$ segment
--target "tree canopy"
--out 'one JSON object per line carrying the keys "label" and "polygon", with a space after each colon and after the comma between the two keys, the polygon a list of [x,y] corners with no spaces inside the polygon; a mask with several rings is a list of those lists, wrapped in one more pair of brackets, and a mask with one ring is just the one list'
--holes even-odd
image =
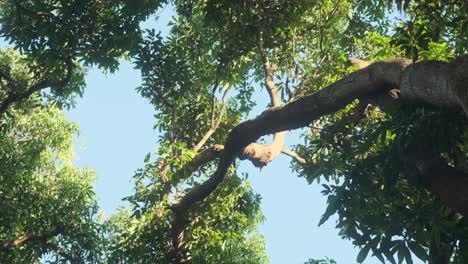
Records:
{"label": "tree canopy", "polygon": [[[57,263],[65,259],[76,264],[79,260],[93,262],[99,260],[104,248],[102,226],[98,222],[99,215],[96,197],[93,190],[94,173],[88,169],[77,169],[72,164],[73,153],[72,146],[73,135],[79,131],[77,125],[66,120],[61,110],[54,106],[44,104],[37,95],[34,94],[3,114],[0,125],[1,144],[0,149],[0,231],[0,263],[33,263],[46,254],[51,254]],[[27,85],[30,74],[26,59],[13,50],[6,49],[0,52],[0,63],[10,68],[9,77],[22,84]]]}
{"label": "tree canopy", "polygon": [[[260,196],[251,189],[247,176],[237,171],[238,160],[249,160],[256,167],[263,167],[282,154],[292,157],[292,172],[306,179],[309,184],[321,183],[328,203],[320,224],[337,214],[339,235],[361,248],[356,261],[360,263],[371,255],[384,263],[412,263],[414,256],[431,264],[466,263],[468,259],[468,32],[468,3],[462,0],[440,1],[328,0],[156,1],[57,0],[41,1],[0,0],[0,35],[14,47],[0,52],[0,262],[35,263],[47,257],[58,263],[268,263],[263,238],[255,229],[263,220]],[[141,71],[142,83],[136,90],[154,106],[157,121],[154,128],[161,132],[155,156],[145,155],[143,167],[134,173],[135,193],[123,199],[132,204],[103,222],[99,218],[95,195],[92,190],[93,172],[72,167],[72,137],[79,130],[64,118],[62,109],[74,106],[74,98],[85,93],[84,77],[88,67],[97,66],[106,71],[117,71],[120,59],[128,59]],[[156,16],[164,7],[175,11],[167,36],[142,26],[141,22]],[[252,95],[261,93],[270,100],[269,107],[254,119],[246,120],[256,103]],[[303,143],[293,146],[284,145],[289,130],[308,127]],[[336,263],[332,260],[310,260],[306,263]]]}

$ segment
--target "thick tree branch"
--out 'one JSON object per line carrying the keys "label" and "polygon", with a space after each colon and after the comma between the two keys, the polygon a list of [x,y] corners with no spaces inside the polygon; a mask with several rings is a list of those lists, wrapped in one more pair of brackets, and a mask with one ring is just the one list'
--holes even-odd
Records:
{"label": "thick tree branch", "polygon": [[370,65],[371,63],[367,61],[366,61],[358,58],[352,57],[347,60],[353,65],[355,65],[359,68],[357,69],[360,69],[364,68]]}
{"label": "thick tree branch", "polygon": [[224,150],[224,146],[222,145],[214,145],[202,151],[189,162],[185,167],[185,178],[188,178],[192,176],[196,171],[200,170],[203,166],[216,159],[219,158]]}
{"label": "thick tree branch", "polygon": [[[175,216],[172,229],[174,246],[177,246],[178,240],[182,236],[188,210],[192,205],[201,201],[211,194],[222,181],[235,158],[242,154],[243,150],[262,136],[292,129],[300,128],[308,125],[313,121],[325,115],[331,114],[345,107],[357,99],[363,99],[379,94],[386,94],[390,89],[399,88],[403,95],[410,94],[410,96],[401,96],[404,102],[412,104],[416,102],[437,107],[442,107],[456,109],[463,109],[467,104],[465,97],[461,96],[467,84],[458,81],[468,77],[466,70],[468,62],[460,63],[442,64],[459,74],[454,76],[437,63],[437,69],[430,69],[434,64],[420,63],[411,64],[409,59],[391,59],[385,61],[374,63],[349,75],[314,94],[300,98],[283,106],[270,108],[256,118],[243,122],[231,131],[227,139],[216,171],[209,179],[186,194],[173,208]],[[439,80],[431,86],[426,86],[427,81],[416,82],[426,77],[428,72],[434,73]],[[430,91],[442,89],[453,91],[454,95],[446,91]],[[418,97],[419,90],[425,91],[423,95]],[[451,104],[444,103],[449,100]],[[458,100],[453,100],[454,96]]]}
{"label": "thick tree branch", "polygon": [[464,56],[450,63],[438,61],[423,61],[411,65],[405,70],[400,83],[400,92],[403,99],[415,103],[431,105],[437,107],[452,109],[463,109],[468,117],[468,74],[466,69],[468,68],[468,56]]}
{"label": "thick tree branch", "polygon": [[[28,88],[25,92],[19,93],[16,91],[12,91],[5,99],[0,106],[0,115],[6,112],[10,105],[16,102],[27,99],[34,93],[49,87],[62,87],[66,85],[71,79],[73,74],[74,66],[72,58],[67,58],[66,61],[67,71],[66,75],[63,79],[59,80],[43,79],[45,80],[40,81]],[[12,83],[12,87],[17,86],[16,83],[14,86]]]}
{"label": "thick tree branch", "polygon": [[[411,168],[415,168],[420,177],[420,180],[427,189],[438,196],[447,206],[468,217],[468,175],[462,171],[447,164],[447,162],[438,154],[434,152],[427,146],[421,150],[419,146],[419,151],[411,153],[406,157],[407,166]],[[412,149],[418,149],[416,146]]]}
{"label": "thick tree branch", "polygon": [[49,232],[44,233],[40,234],[26,234],[14,239],[1,242],[0,243],[0,252],[5,251],[10,248],[13,248],[19,245],[29,242],[47,242],[47,240],[62,233],[64,231],[63,226],[59,225],[55,228],[55,229]]}
{"label": "thick tree branch", "polygon": [[372,94],[385,93],[392,88],[400,86],[400,81],[405,69],[411,63],[406,59],[395,59],[372,64],[367,67],[352,73],[340,80],[312,95],[306,96],[280,107],[274,107],[264,112],[256,118],[243,122],[231,131],[226,141],[224,151],[216,171],[209,179],[189,192],[173,207],[174,217],[172,229],[173,243],[177,252],[179,240],[183,235],[184,224],[189,209],[193,204],[201,201],[214,191],[219,184],[223,181],[228,169],[236,157],[240,155],[247,146],[264,135],[300,128],[306,126],[311,122],[322,116],[333,113],[344,107],[357,99],[366,98]]}

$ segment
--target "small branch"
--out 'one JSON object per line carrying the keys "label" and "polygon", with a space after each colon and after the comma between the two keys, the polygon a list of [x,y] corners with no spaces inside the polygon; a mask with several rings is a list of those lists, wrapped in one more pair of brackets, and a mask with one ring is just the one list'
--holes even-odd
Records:
{"label": "small branch", "polygon": [[156,87],[155,86],[154,90],[156,93],[157,98],[168,108],[172,110],[174,109],[174,107],[165,97],[160,90]]}
{"label": "small branch", "polygon": [[262,30],[259,34],[259,50],[263,65],[263,66],[265,70],[266,71],[270,69],[270,63],[267,55],[266,54],[266,53],[264,45],[264,34]]}
{"label": "small branch", "polygon": [[288,103],[293,97],[293,92],[290,90],[289,85],[290,78],[294,79],[295,78],[295,74],[293,74],[293,70],[297,69],[296,68],[296,62],[295,58],[296,48],[296,28],[294,28],[293,32],[291,50],[291,54],[292,64],[290,69],[288,69],[288,71],[286,80],[285,85],[285,89],[288,95]]}
{"label": "small branch", "polygon": [[340,5],[338,4],[336,4],[333,9],[329,16],[327,16],[327,18],[325,22],[322,26],[324,28],[326,28],[328,24],[334,16],[338,10],[338,9]]}
{"label": "small branch", "polygon": [[324,55],[323,44],[324,39],[323,34],[324,29],[321,27],[320,26],[319,33],[319,44],[320,58],[322,58],[322,61],[325,57]]}
{"label": "small branch", "polygon": [[218,79],[217,78],[214,87],[213,85],[212,96],[212,102],[211,121],[211,125],[213,128],[215,121],[215,111],[217,99],[216,100],[216,95],[215,95],[219,85]]}
{"label": "small branch", "polygon": [[71,263],[75,263],[76,262],[76,258],[71,254],[66,252],[59,248],[56,244],[49,242],[45,242],[45,245],[54,251],[63,258],[70,261]]}
{"label": "small branch", "polygon": [[287,74],[284,88],[288,96],[288,101],[290,100],[292,96],[292,92],[289,87],[290,78],[291,74],[291,69],[290,71],[289,69]]}
{"label": "small branch", "polygon": [[307,162],[304,158],[300,157],[297,153],[286,148],[284,148],[280,151],[284,154],[291,157],[291,158],[295,159],[298,163],[303,164],[307,164]]}
{"label": "small branch", "polygon": [[258,46],[265,74],[265,86],[269,94],[271,103],[271,106],[280,106],[280,102],[277,89],[273,79],[274,79],[274,75],[276,66],[275,65],[270,63],[269,59],[264,47],[264,39],[263,32],[260,32],[259,41],[259,46]]}
{"label": "small branch", "polygon": [[25,7],[18,2],[18,0],[13,0],[13,1],[17,7],[19,9],[31,16],[42,17],[48,17],[54,19],[57,17],[52,13],[48,12],[37,12],[29,9]]}
{"label": "small branch", "polygon": [[217,129],[219,126],[226,111],[227,105],[227,100],[229,89],[229,88],[224,91],[224,93],[222,99],[222,105],[221,110],[218,117],[216,121],[212,126],[205,134],[201,140],[200,140],[192,150],[199,151],[212,135]]}

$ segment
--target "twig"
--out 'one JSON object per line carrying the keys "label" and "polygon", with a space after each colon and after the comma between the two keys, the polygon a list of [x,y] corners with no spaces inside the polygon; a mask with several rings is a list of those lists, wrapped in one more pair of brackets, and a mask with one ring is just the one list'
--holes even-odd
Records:
{"label": "twig", "polygon": [[229,88],[224,91],[224,93],[222,99],[222,107],[217,119],[210,129],[207,131],[203,137],[196,145],[193,149],[195,151],[199,151],[211,136],[217,129],[219,126],[226,111],[227,105],[227,98],[229,90]]}
{"label": "twig", "polygon": [[300,157],[297,153],[286,148],[284,148],[280,151],[284,154],[293,158],[298,162],[301,164],[307,164],[307,162],[304,158]]}

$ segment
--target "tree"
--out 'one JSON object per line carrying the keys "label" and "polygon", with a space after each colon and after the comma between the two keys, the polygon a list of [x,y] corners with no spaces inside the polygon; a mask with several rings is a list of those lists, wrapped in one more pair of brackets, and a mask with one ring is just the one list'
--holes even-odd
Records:
{"label": "tree", "polygon": [[328,259],[323,259],[319,260],[309,259],[309,261],[304,264],[336,264],[336,261],[332,260],[334,259],[330,259],[326,258]]}
{"label": "tree", "polygon": [[[97,200],[93,190],[94,173],[88,169],[77,169],[72,164],[72,149],[73,135],[78,133],[77,125],[67,121],[64,115],[58,108],[44,104],[36,95],[34,95],[11,108],[8,114],[1,115],[0,128],[0,263],[36,263],[47,254],[53,263],[62,263],[66,261],[74,263],[95,263],[101,261],[103,244],[103,227],[98,221],[98,213]],[[0,64],[10,66],[9,76],[18,83],[25,84],[29,81],[29,70],[21,55],[10,49],[0,51]]]}
{"label": "tree", "polygon": [[[38,76],[47,76],[61,60],[73,70],[79,69],[76,60],[114,70],[119,56],[129,55],[142,73],[144,83],[137,90],[155,106],[158,122],[154,127],[161,131],[156,159],[145,158],[145,167],[135,174],[136,193],[126,198],[133,206],[130,212],[122,211],[108,222],[111,233],[110,259],[115,262],[202,263],[261,263],[265,260],[261,238],[253,231],[261,219],[259,199],[249,188],[244,176],[236,174],[235,159],[248,159],[257,167],[265,166],[282,153],[292,157],[294,170],[310,182],[326,180],[323,193],[328,196],[328,207],[320,223],[337,213],[339,233],[361,248],[356,260],[361,263],[370,252],[381,261],[413,263],[410,252],[430,263],[465,263],[467,259],[468,227],[465,217],[468,211],[467,174],[468,56],[468,18],[466,1],[308,1],[304,0],[284,1],[253,0],[237,1],[172,1],[177,14],[171,23],[171,33],[166,38],[150,29],[141,36],[138,24],[167,2],[161,1],[138,1],[134,3],[113,1],[30,2],[3,1],[1,32],[34,61],[46,62],[52,58],[65,58],[41,65]],[[242,122],[255,104],[251,94],[263,84],[271,102],[269,108],[256,118]],[[305,143],[294,147],[294,151],[284,146],[287,130],[310,127]],[[54,79],[68,96],[78,89],[64,86],[71,78]],[[274,134],[270,144],[256,142],[261,136]],[[404,19],[397,21],[390,19],[397,11],[404,15]],[[2,74],[12,93],[16,84]]]}

